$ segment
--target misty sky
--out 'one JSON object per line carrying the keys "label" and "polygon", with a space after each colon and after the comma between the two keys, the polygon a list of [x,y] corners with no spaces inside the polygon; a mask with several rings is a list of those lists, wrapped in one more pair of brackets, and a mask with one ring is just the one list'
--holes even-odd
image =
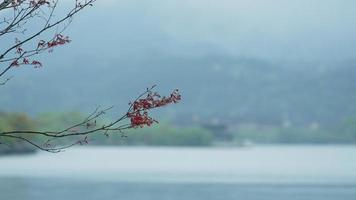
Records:
{"label": "misty sky", "polygon": [[[351,0],[301,0],[297,1],[275,0],[253,1],[231,0],[157,0],[153,1],[125,0],[118,1],[110,0],[99,0],[93,8],[88,10],[76,19],[69,32],[75,40],[73,44],[79,48],[90,42],[100,49],[110,49],[107,54],[114,56],[118,54],[123,56],[146,52],[162,52],[175,55],[185,55],[213,53],[262,58],[271,60],[312,61],[345,60],[354,59],[356,48],[356,2]],[[86,54],[88,50],[81,49],[82,54]]]}
{"label": "misty sky", "polygon": [[[94,6],[77,15],[65,34],[70,36],[72,42],[64,47],[56,48],[52,54],[43,53],[37,59],[44,63],[44,67],[40,69],[22,67],[14,69],[9,75],[15,76],[14,80],[2,90],[8,95],[0,100],[7,110],[16,110],[34,113],[57,109],[76,110],[89,110],[97,104],[110,105],[125,104],[143,88],[156,84],[160,86],[160,91],[169,91],[173,88],[179,88],[183,91],[187,110],[198,113],[209,104],[207,97],[218,96],[226,102],[220,109],[223,114],[228,107],[241,100],[236,112],[245,112],[261,113],[262,108],[266,108],[266,117],[271,107],[267,102],[276,102],[272,105],[282,105],[281,113],[304,112],[294,105],[292,99],[300,105],[300,98],[307,96],[304,100],[305,111],[312,110],[319,102],[318,92],[321,92],[336,105],[334,109],[354,113],[352,109],[344,107],[355,100],[348,96],[354,91],[352,72],[344,72],[355,65],[356,39],[356,1],[337,0],[301,0],[297,1],[277,0],[218,0],[98,0]],[[338,68],[341,72],[321,74],[328,66]],[[338,96],[341,100],[335,101],[336,91],[341,92]],[[304,77],[293,78],[299,73]],[[322,105],[319,114],[325,111]],[[327,115],[334,116],[333,110]],[[297,68],[303,72],[293,72]],[[290,71],[284,72],[283,67]]]}

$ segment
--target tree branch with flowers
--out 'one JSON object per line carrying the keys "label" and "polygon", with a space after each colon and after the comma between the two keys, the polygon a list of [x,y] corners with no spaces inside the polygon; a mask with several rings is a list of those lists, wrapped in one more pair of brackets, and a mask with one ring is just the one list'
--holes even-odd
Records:
{"label": "tree branch with flowers", "polygon": [[[26,66],[31,66],[35,68],[39,68],[43,66],[42,62],[36,59],[36,55],[44,53],[51,53],[53,49],[67,44],[71,42],[70,38],[63,33],[72,21],[75,15],[92,5],[97,0],[72,0],[73,5],[64,15],[58,16],[54,12],[59,9],[59,0],[4,0],[0,1],[0,13],[2,18],[0,22],[0,44],[7,44],[7,46],[0,45],[0,86],[4,86],[14,79],[13,76],[7,77],[7,75],[11,69]],[[147,89],[132,102],[129,104],[127,112],[108,123],[99,123],[106,113],[111,111],[112,107],[105,108],[97,107],[94,111],[81,121],[75,123],[61,130],[40,131],[34,130],[26,130],[0,131],[0,145],[4,139],[24,142],[44,151],[56,153],[75,145],[80,145],[89,143],[91,134],[103,134],[107,136],[112,133],[117,133],[122,134],[124,130],[136,128],[142,128],[158,122],[149,115],[150,110],[171,104],[177,103],[181,100],[181,96],[176,89],[168,96],[160,96],[155,90],[155,86]]]}

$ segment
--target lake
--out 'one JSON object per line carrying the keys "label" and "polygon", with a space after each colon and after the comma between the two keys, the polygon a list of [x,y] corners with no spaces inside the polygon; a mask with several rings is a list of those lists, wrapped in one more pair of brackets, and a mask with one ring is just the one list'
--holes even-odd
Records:
{"label": "lake", "polygon": [[322,200],[356,200],[356,146],[347,145],[309,146],[304,145],[288,146],[267,146],[236,148],[224,148],[220,147],[208,148],[143,147],[87,147],[70,149],[65,152],[54,154],[42,152],[32,155],[10,156],[0,157],[0,199],[22,200],[63,199],[90,199],[110,200],[114,199],[157,200],[169,199],[173,200],[184,199],[188,200],[223,199],[229,200],[236,199],[256,200],[269,199],[277,200],[281,199]]}

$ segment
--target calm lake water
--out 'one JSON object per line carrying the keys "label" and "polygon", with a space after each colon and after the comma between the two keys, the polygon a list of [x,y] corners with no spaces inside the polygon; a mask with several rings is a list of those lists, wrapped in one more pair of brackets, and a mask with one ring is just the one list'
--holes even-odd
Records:
{"label": "calm lake water", "polygon": [[220,200],[240,199],[253,200],[267,199],[280,200],[290,199],[307,200],[356,200],[356,146],[257,146],[245,148],[150,148],[146,147],[134,148],[97,147],[75,148],[59,154],[40,153],[32,155],[0,157],[0,200],[36,200],[49,199],[54,200],[89,199],[112,200],[116,199],[155,200],[174,200],[178,199],[193,200],[215,199]]}

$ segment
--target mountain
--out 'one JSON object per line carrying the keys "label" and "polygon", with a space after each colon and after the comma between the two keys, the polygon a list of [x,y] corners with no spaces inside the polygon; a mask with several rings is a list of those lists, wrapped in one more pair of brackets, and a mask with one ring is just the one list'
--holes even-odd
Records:
{"label": "mountain", "polygon": [[2,110],[27,112],[32,114],[49,111],[74,111],[88,112],[97,105],[116,105],[118,112],[123,112],[126,108],[128,102],[134,98],[147,87],[158,84],[157,90],[163,94],[168,94],[172,89],[179,88],[183,96],[183,101],[175,106],[165,108],[157,113],[171,119],[184,118],[189,121],[194,115],[204,119],[218,118],[231,121],[246,121],[262,123],[281,123],[286,120],[299,124],[304,124],[317,122],[326,124],[339,122],[344,119],[356,115],[356,83],[356,62],[335,63],[334,68],[333,65],[317,67],[312,63],[274,63],[252,58],[237,58],[219,55],[213,55],[201,57],[176,57],[162,56],[158,58],[146,57],[142,55],[137,59],[113,59],[102,62],[95,58],[84,59],[80,58],[63,66],[53,63],[53,67],[45,67],[41,69],[18,69],[18,74],[9,84],[2,88],[3,97],[0,102],[4,106]]}
{"label": "mountain", "polygon": [[258,2],[237,0],[235,1],[223,0],[216,3],[199,0],[195,1],[151,1],[125,0],[121,1],[103,0],[96,3],[94,7],[77,16],[65,34],[70,36],[73,42],[64,47],[55,49],[53,53],[45,53],[35,58],[44,64],[44,68],[36,69],[26,66],[14,69],[7,75],[15,77],[5,86],[0,88],[1,94],[0,102],[1,110],[25,112],[34,115],[41,112],[77,111],[90,112],[98,105],[116,105],[113,115],[125,112],[128,103],[149,86],[158,85],[159,92],[166,94],[178,87],[183,95],[183,100],[180,104],[157,111],[157,115],[163,115],[167,120],[192,121],[192,118],[204,120],[218,119],[233,122],[281,123],[287,121],[297,124],[321,123],[326,125],[335,123],[356,115],[356,83],[356,61],[354,57],[356,37],[354,2],[323,0],[311,2],[307,0],[288,2],[282,0]]}

